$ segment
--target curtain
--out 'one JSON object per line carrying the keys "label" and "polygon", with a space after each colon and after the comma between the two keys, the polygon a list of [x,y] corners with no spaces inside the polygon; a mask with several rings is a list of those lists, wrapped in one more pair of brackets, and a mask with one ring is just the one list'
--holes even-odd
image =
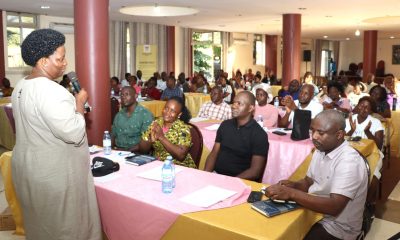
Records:
{"label": "curtain", "polygon": [[332,41],[333,43],[333,56],[334,60],[336,63],[337,68],[338,68],[340,59],[339,58],[340,41]]}
{"label": "curtain", "polygon": [[314,76],[320,76],[321,68],[321,60],[322,44],[323,46],[322,42],[323,40],[318,39],[316,40],[315,41],[315,60],[315,66],[314,71],[315,69]]}
{"label": "curtain", "polygon": [[230,68],[228,71],[227,67],[228,53],[229,48],[233,43],[231,35],[233,35],[229,32],[222,32],[222,66],[221,66],[224,71],[230,73]]}
{"label": "curtain", "polygon": [[110,64],[110,76],[116,76],[120,79],[124,79],[124,76],[126,72],[126,63],[127,65],[126,58],[126,23],[119,21],[111,21],[110,24],[109,44]]}
{"label": "curtain", "polygon": [[167,62],[166,57],[167,51],[166,30],[166,26],[157,24],[143,23],[130,22],[128,28],[129,26],[130,35],[131,37],[130,48],[131,64],[130,69],[132,74],[135,74],[138,69],[136,69],[136,45],[157,45],[158,51],[158,56],[157,67],[158,71],[163,72],[161,71],[166,71],[167,67]]}

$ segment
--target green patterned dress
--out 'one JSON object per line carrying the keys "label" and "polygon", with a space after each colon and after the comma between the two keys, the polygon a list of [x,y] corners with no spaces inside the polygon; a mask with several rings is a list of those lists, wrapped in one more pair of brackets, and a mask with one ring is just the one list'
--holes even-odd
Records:
{"label": "green patterned dress", "polygon": [[[164,135],[172,144],[185,146],[191,148],[191,140],[190,127],[182,121],[178,119],[172,125]],[[154,154],[152,154],[163,162],[169,154],[164,147],[161,142],[157,140],[157,141],[153,143]],[[172,159],[174,163],[180,165],[193,168],[197,168],[190,154],[188,153],[183,161],[177,161],[176,159]],[[142,138],[145,141],[149,141],[150,134],[152,129],[152,125],[150,125],[148,129],[143,133]],[[159,118],[155,120],[162,128],[163,124],[163,118]]]}

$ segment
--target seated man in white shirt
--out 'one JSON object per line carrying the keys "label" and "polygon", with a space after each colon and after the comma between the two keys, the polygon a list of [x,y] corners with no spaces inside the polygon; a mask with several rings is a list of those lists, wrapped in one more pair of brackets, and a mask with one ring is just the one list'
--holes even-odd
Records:
{"label": "seated man in white shirt", "polygon": [[307,110],[311,111],[311,116],[312,120],[319,112],[323,111],[323,105],[316,101],[312,101],[314,94],[314,86],[309,84],[302,85],[299,95],[299,99],[295,100],[289,95],[285,96],[282,102],[286,108],[286,112],[284,116],[283,116],[281,120],[280,125],[284,127],[291,125],[294,118],[294,110],[297,109],[303,110]]}
{"label": "seated man in white shirt", "polygon": [[266,195],[272,199],[291,200],[296,202],[303,207],[320,213],[324,214],[323,219],[314,224],[304,239],[306,240],[321,239],[338,239],[355,240],[361,231],[363,216],[364,205],[366,200],[368,184],[368,174],[365,162],[358,152],[352,148],[344,138],[345,134],[345,120],[343,116],[339,111],[333,110],[326,110],[317,115],[312,121],[311,125],[312,135],[312,140],[317,150],[314,153],[305,178],[297,182],[293,182],[286,180],[281,181],[277,184],[271,186],[266,189]]}
{"label": "seated man in white shirt", "polygon": [[223,120],[231,119],[232,117],[231,107],[225,102],[223,101],[223,97],[222,88],[218,86],[216,86],[212,88],[210,93],[211,101],[207,102],[202,105],[198,114],[198,118],[199,117],[210,119]]}

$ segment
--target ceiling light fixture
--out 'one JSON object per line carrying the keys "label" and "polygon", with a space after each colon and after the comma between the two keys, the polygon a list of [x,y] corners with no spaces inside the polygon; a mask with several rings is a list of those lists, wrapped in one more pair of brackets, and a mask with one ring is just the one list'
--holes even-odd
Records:
{"label": "ceiling light fixture", "polygon": [[308,8],[303,7],[299,7],[298,10],[302,10],[303,11],[307,9]]}
{"label": "ceiling light fixture", "polygon": [[346,38],[346,40],[350,40],[350,38]]}
{"label": "ceiling light fixture", "polygon": [[50,6],[46,5],[43,5],[39,8],[44,9],[50,9]]}
{"label": "ceiling light fixture", "polygon": [[129,6],[120,8],[120,12],[124,14],[130,15],[141,16],[160,17],[181,16],[190,15],[194,15],[199,12],[199,10],[192,8],[187,7],[167,6],[163,6],[156,4],[155,5],[147,6]]}
{"label": "ceiling light fixture", "polygon": [[394,36],[390,36],[390,39],[394,39],[395,37]]}
{"label": "ceiling light fixture", "polygon": [[361,34],[359,29],[358,28],[355,32],[355,36],[357,36],[357,37],[361,35],[359,34]]}
{"label": "ceiling light fixture", "polygon": [[325,39],[329,37],[326,35],[322,37],[325,38]]}

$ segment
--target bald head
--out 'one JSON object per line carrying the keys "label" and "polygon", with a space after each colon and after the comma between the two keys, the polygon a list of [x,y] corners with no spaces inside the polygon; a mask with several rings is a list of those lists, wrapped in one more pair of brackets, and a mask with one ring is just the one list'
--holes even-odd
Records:
{"label": "bald head", "polygon": [[345,130],[346,126],[345,119],[342,112],[336,110],[330,109],[331,110],[326,110],[319,113],[315,118],[315,119],[319,119],[323,122],[325,122],[327,126],[334,127],[336,131],[339,130]]}
{"label": "bald head", "polygon": [[237,94],[239,95],[243,95],[248,103],[250,104],[248,105],[252,105],[255,106],[255,103],[256,99],[254,95],[249,91],[243,91]]}
{"label": "bald head", "polygon": [[330,152],[342,144],[344,140],[345,132],[345,119],[342,113],[338,111],[334,110],[325,110],[317,115],[312,121],[310,129],[312,130],[312,140],[316,148],[321,151],[326,153],[326,154]]}

